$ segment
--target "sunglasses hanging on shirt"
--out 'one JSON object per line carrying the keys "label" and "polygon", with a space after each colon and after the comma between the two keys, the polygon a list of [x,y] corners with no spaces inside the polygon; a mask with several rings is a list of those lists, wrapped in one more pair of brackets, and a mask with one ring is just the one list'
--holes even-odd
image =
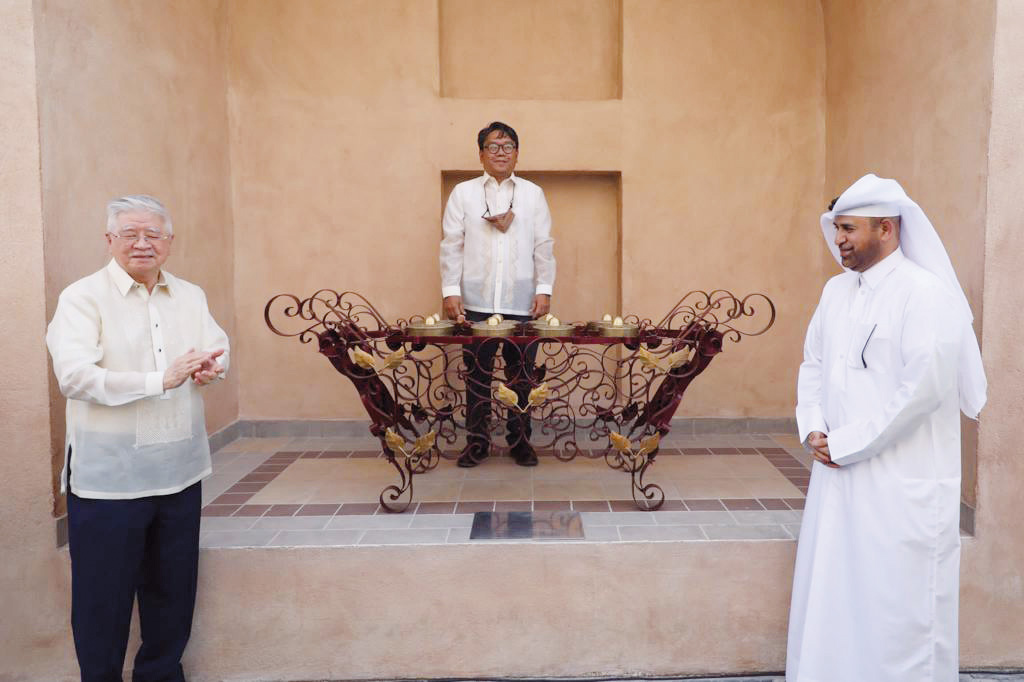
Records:
{"label": "sunglasses hanging on shirt", "polygon": [[515,182],[512,185],[512,195],[508,209],[503,213],[492,216],[486,197],[486,189],[484,195],[486,211],[480,216],[502,232],[506,232],[514,219],[515,215],[512,209],[514,203],[515,189]]}

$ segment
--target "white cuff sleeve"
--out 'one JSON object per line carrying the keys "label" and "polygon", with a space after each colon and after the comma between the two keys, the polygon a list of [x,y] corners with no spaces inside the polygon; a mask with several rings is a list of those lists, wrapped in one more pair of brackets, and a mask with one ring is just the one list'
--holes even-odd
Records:
{"label": "white cuff sleeve", "polygon": [[461,286],[443,286],[442,289],[442,297],[445,298],[452,296],[457,296],[461,297]]}
{"label": "white cuff sleeve", "polygon": [[536,284],[535,295],[542,295],[540,294],[551,296],[553,288],[550,284]]}
{"label": "white cuff sleeve", "polygon": [[857,425],[847,425],[831,431],[828,435],[828,446],[832,462],[840,466],[844,466],[865,460],[876,454],[875,449],[863,447],[859,442],[863,437],[863,429],[858,430]]}
{"label": "white cuff sleeve", "polygon": [[146,396],[152,396],[161,395],[164,391],[163,387],[164,377],[164,371],[155,371],[153,372],[147,372],[145,380],[145,392]]}
{"label": "white cuff sleeve", "polygon": [[796,411],[797,424],[799,436],[801,443],[806,443],[810,433],[817,431],[821,432],[825,434],[829,434],[829,430],[824,418],[821,408],[817,405],[813,405],[809,407],[803,407],[798,405]]}

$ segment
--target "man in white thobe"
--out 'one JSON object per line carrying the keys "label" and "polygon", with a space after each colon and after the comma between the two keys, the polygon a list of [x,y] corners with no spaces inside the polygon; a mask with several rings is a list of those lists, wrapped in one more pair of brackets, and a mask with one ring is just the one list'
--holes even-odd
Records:
{"label": "man in white thobe", "polygon": [[895,181],[868,174],[851,186],[820,219],[826,242],[845,271],[829,280],[808,328],[798,386],[797,420],[801,440],[814,456],[797,555],[790,617],[786,682],[955,682],[958,678],[958,619],[960,464],[960,410],[974,419],[984,404],[986,385],[969,307],[939,237],[925,215]]}

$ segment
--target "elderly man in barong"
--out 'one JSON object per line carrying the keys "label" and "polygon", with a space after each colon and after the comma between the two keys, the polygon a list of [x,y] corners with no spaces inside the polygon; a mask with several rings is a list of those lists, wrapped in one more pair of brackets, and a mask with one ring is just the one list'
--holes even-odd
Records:
{"label": "elderly man in barong", "polygon": [[958,678],[959,513],[961,464],[959,411],[975,419],[986,401],[986,382],[970,309],[945,250],[929,219],[896,181],[867,174],[847,189],[821,218],[821,227],[833,255],[846,270],[828,281],[808,329],[798,384],[797,419],[801,441],[815,456],[797,552],[790,616],[786,682],[955,682]]}
{"label": "elderly man in barong", "polygon": [[129,195],[109,202],[105,237],[111,258],[104,268],[71,284],[61,293],[46,338],[60,390],[67,398],[67,421],[61,489],[67,496],[69,545],[71,565],[71,626],[83,682],[121,681],[134,603],[138,602],[141,642],[132,670],[132,682],[184,682],[181,657],[190,637],[197,587],[202,479],[211,473],[211,459],[205,426],[202,388],[221,377],[228,368],[229,339],[210,314],[203,289],[162,269],[175,239],[170,216],[161,201],[146,195]]}

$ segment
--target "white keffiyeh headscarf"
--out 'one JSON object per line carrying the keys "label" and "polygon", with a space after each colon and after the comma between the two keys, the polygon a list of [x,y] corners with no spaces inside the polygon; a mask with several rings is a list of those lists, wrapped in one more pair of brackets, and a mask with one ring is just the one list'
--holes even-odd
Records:
{"label": "white keffiyeh headscarf", "polygon": [[[834,220],[836,216],[845,215],[901,218],[900,245],[905,257],[934,274],[945,283],[961,306],[961,311],[968,321],[973,321],[973,314],[940,237],[923,211],[905,192],[897,181],[868,174],[858,180],[839,196],[832,209],[821,216],[821,226],[826,242],[836,261],[842,264],[839,250],[834,239]],[[986,401],[987,384],[978,343],[972,327],[967,323],[961,344],[958,371],[961,412],[975,420]]]}

